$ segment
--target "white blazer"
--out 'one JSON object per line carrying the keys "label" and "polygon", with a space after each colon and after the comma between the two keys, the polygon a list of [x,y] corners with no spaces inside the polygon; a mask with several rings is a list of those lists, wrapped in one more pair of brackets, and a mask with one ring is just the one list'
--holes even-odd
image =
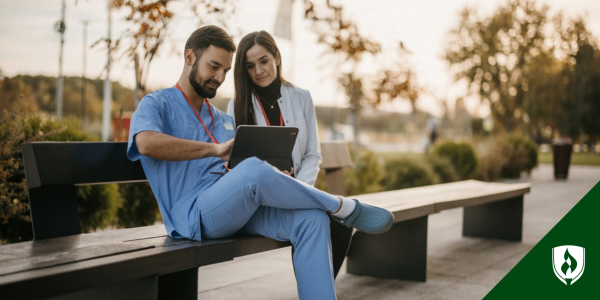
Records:
{"label": "white blazer", "polygon": [[[292,153],[292,158],[295,178],[310,185],[314,185],[319,171],[319,165],[322,160],[317,127],[315,108],[311,97],[309,91],[293,86],[288,86],[281,84],[281,98],[278,100],[285,126],[294,126],[299,128],[298,135]],[[267,124],[261,108],[254,94],[252,94],[252,98],[256,121],[257,125],[261,125],[266,126]],[[235,98],[229,102],[227,113],[235,118],[234,107]]]}

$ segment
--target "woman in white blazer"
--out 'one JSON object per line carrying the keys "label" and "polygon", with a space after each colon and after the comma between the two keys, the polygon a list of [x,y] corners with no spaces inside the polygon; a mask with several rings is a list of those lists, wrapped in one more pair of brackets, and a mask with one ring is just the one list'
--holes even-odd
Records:
{"label": "woman in white blazer", "polygon": [[[248,33],[239,43],[234,66],[235,98],[229,102],[227,113],[235,118],[236,125],[291,126],[299,128],[297,139],[292,154],[292,175],[297,179],[310,185],[314,185],[322,159],[320,148],[314,104],[308,91],[294,86],[282,78],[281,54],[272,36],[265,31]],[[332,220],[331,224],[333,264],[336,276],[346,255],[350,244],[352,230]],[[289,173],[286,169],[281,171]]]}
{"label": "woman in white blazer", "polygon": [[[281,60],[277,48],[274,56],[266,47],[258,43],[247,49],[243,43],[250,43],[255,39],[259,40],[266,37],[267,32],[262,31],[257,33],[251,33],[241,41],[238,50],[234,71],[236,97],[229,102],[227,113],[235,118],[237,126],[244,125],[280,126],[283,120],[283,126],[291,126],[299,128],[297,139],[292,154],[293,177],[310,185],[314,185],[319,171],[319,165],[322,160],[314,105],[309,91],[294,86],[281,77]],[[242,72],[237,72],[240,67]],[[272,116],[271,121],[268,116]]]}

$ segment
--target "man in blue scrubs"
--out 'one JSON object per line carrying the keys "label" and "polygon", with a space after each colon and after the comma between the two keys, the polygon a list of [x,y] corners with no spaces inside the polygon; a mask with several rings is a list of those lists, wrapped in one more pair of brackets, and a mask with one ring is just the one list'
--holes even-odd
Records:
{"label": "man in blue scrubs", "polygon": [[[157,199],[168,234],[175,238],[186,238],[196,240],[222,238],[238,233],[264,236],[283,241],[290,241],[295,246],[294,263],[300,299],[336,299],[331,261],[331,248],[328,212],[340,223],[368,233],[383,233],[393,225],[393,215],[387,210],[362,204],[354,200],[328,194],[288,176],[267,163],[255,158],[248,158],[228,173],[225,164],[229,157],[235,134],[234,118],[211,106],[206,98],[213,98],[230,68],[235,46],[230,36],[218,26],[205,26],[195,31],[188,40],[185,47],[183,72],[175,86],[153,92],[142,99],[132,119],[127,155],[132,160],[140,159],[153,192]],[[213,174],[227,171],[225,175]]]}

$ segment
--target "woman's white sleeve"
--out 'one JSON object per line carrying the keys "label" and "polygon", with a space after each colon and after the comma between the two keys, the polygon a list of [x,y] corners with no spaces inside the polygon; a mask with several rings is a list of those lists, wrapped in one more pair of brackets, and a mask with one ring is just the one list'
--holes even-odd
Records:
{"label": "woman's white sleeve", "polygon": [[235,119],[235,113],[234,106],[235,98],[229,101],[227,109],[227,114],[231,116]]}
{"label": "woman's white sleeve", "polygon": [[235,98],[231,100],[230,101],[228,105],[227,112],[228,116],[229,115],[233,118],[234,126],[234,128],[237,128],[235,117],[235,113],[234,106]]}
{"label": "woman's white sleeve", "polygon": [[314,185],[319,171],[320,170],[319,166],[322,160],[315,109],[310,93],[308,93],[305,105],[304,106],[304,114],[306,125],[307,144],[304,154],[302,152],[301,169],[296,178],[310,185]]}

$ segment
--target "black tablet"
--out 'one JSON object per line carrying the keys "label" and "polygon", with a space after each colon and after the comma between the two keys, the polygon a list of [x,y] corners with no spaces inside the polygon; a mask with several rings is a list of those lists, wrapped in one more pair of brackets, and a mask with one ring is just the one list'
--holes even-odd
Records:
{"label": "black tablet", "polygon": [[233,168],[245,159],[254,156],[271,164],[281,170],[291,170],[292,166],[292,152],[298,132],[298,127],[262,126],[256,126],[240,125],[237,129],[233,147],[228,165],[229,168]]}

